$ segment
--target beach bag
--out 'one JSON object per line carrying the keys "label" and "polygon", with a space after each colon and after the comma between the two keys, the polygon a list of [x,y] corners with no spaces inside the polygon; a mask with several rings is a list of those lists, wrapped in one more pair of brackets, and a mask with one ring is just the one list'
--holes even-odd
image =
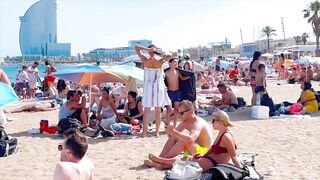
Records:
{"label": "beach bag", "polygon": [[237,97],[238,105],[240,107],[245,107],[246,105],[246,103],[243,97]]}
{"label": "beach bag", "polygon": [[194,180],[199,179],[202,175],[202,171],[203,171],[199,164],[197,162],[193,162],[189,159],[192,159],[190,158],[185,161],[182,161],[179,157],[174,164],[172,169],[166,172],[166,174],[165,178],[168,180]]}
{"label": "beach bag", "polygon": [[242,180],[249,176],[249,171],[246,167],[245,165],[243,169],[241,168],[235,167],[234,165],[228,164],[217,164],[216,166],[210,169],[209,170],[212,176],[212,179],[227,180]]}
{"label": "beach bag", "polygon": [[84,127],[82,123],[78,120],[74,118],[68,117],[66,118],[64,118],[59,121],[58,126],[59,127],[58,132],[60,134],[62,134],[68,130],[72,128],[79,129],[77,130],[83,131],[84,129]]}
{"label": "beach bag", "polygon": [[272,98],[269,97],[268,93],[266,93],[261,97],[260,104],[261,106],[265,106],[269,107],[269,116],[273,116],[275,113],[275,106],[273,101]]}
{"label": "beach bag", "polygon": [[0,157],[5,157],[11,155],[15,153],[17,149],[17,139],[15,138],[11,138],[10,140],[7,134],[2,126],[0,126]]}

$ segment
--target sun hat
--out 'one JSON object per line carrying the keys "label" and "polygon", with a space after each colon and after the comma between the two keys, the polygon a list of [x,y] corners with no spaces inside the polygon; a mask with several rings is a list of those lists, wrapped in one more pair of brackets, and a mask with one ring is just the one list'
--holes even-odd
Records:
{"label": "sun hat", "polygon": [[221,110],[213,113],[212,114],[212,118],[218,120],[222,121],[224,126],[227,127],[233,127],[233,125],[230,121],[230,119],[227,113]]}

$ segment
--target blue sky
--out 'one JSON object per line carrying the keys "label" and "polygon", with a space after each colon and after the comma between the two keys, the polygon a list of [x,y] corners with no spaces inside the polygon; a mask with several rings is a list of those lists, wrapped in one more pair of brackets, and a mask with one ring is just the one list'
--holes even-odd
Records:
{"label": "blue sky", "polygon": [[[225,37],[228,37],[233,46],[241,44],[240,31],[240,27],[242,29],[244,42],[251,42],[259,38],[261,28],[265,25],[269,25],[277,30],[277,39],[283,38],[280,16],[284,18],[286,37],[291,37],[296,35],[300,35],[304,32],[312,33],[311,25],[307,23],[303,16],[302,10],[311,2],[307,0],[57,0],[58,42],[70,42],[72,47],[72,55],[79,53],[88,52],[93,49],[100,47],[110,48],[112,47],[127,46],[128,40],[137,39],[151,39],[158,46],[165,50],[173,50],[192,46],[205,45],[211,42],[217,42],[224,41]],[[19,44],[19,31],[20,25],[19,16],[23,16],[26,11],[36,0],[0,0],[0,57],[8,55],[10,56],[21,55]]]}

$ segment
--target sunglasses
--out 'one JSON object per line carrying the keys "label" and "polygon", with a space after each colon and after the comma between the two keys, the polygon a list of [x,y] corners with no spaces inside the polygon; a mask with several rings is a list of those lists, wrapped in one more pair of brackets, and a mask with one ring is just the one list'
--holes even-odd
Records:
{"label": "sunglasses", "polygon": [[212,124],[216,121],[220,121],[216,119],[212,119]]}
{"label": "sunglasses", "polygon": [[178,112],[181,116],[186,112],[191,110],[184,110],[186,111]]}
{"label": "sunglasses", "polygon": [[58,150],[61,151],[63,150],[63,148],[62,144],[59,144],[58,146]]}

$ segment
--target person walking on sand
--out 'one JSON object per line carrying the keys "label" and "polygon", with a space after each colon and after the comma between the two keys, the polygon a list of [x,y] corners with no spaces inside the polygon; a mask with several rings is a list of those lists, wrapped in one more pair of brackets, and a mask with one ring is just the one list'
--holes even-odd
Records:
{"label": "person walking on sand", "polygon": [[[177,70],[178,65],[178,61],[177,58],[173,58],[169,60],[169,68],[165,70],[165,78],[167,83],[168,89],[167,93],[172,103],[172,107],[174,108],[174,120],[173,127],[175,128],[177,123],[178,113],[178,105],[181,100],[181,93],[179,85],[179,80],[185,80],[189,79],[189,77],[185,77],[181,75],[179,70]],[[171,108],[169,104],[167,107],[166,105],[167,115],[167,120],[166,124],[169,125],[170,123],[172,109]]]}
{"label": "person walking on sand", "polygon": [[[143,131],[140,137],[145,137],[148,129],[148,124],[150,113],[151,108],[155,108],[156,114],[156,128],[155,137],[159,137],[160,124],[162,119],[161,114],[161,107],[165,105],[170,105],[170,100],[166,92],[166,87],[164,83],[164,72],[162,68],[163,63],[167,61],[172,57],[168,54],[162,56],[163,57],[159,60],[156,59],[155,55],[161,56],[157,49],[155,45],[150,45],[148,48],[140,46],[135,46],[135,50],[142,62],[144,67],[144,84],[142,102],[144,108],[143,125]],[[140,51],[144,50],[148,52],[150,57],[146,58]]]}
{"label": "person walking on sand", "polygon": [[61,153],[60,158],[60,162],[56,166],[54,173],[54,180],[90,180],[94,179],[94,166],[92,162],[89,158],[85,157],[88,147],[88,141],[86,137],[78,131],[74,129],[71,129],[65,132],[65,139],[62,144],[58,144],[58,149]]}
{"label": "person walking on sand", "polygon": [[38,62],[34,62],[34,64],[28,68],[28,75],[30,80],[29,81],[29,97],[31,98],[35,98],[35,94],[37,87],[38,70],[38,68],[37,68],[39,64]]}

